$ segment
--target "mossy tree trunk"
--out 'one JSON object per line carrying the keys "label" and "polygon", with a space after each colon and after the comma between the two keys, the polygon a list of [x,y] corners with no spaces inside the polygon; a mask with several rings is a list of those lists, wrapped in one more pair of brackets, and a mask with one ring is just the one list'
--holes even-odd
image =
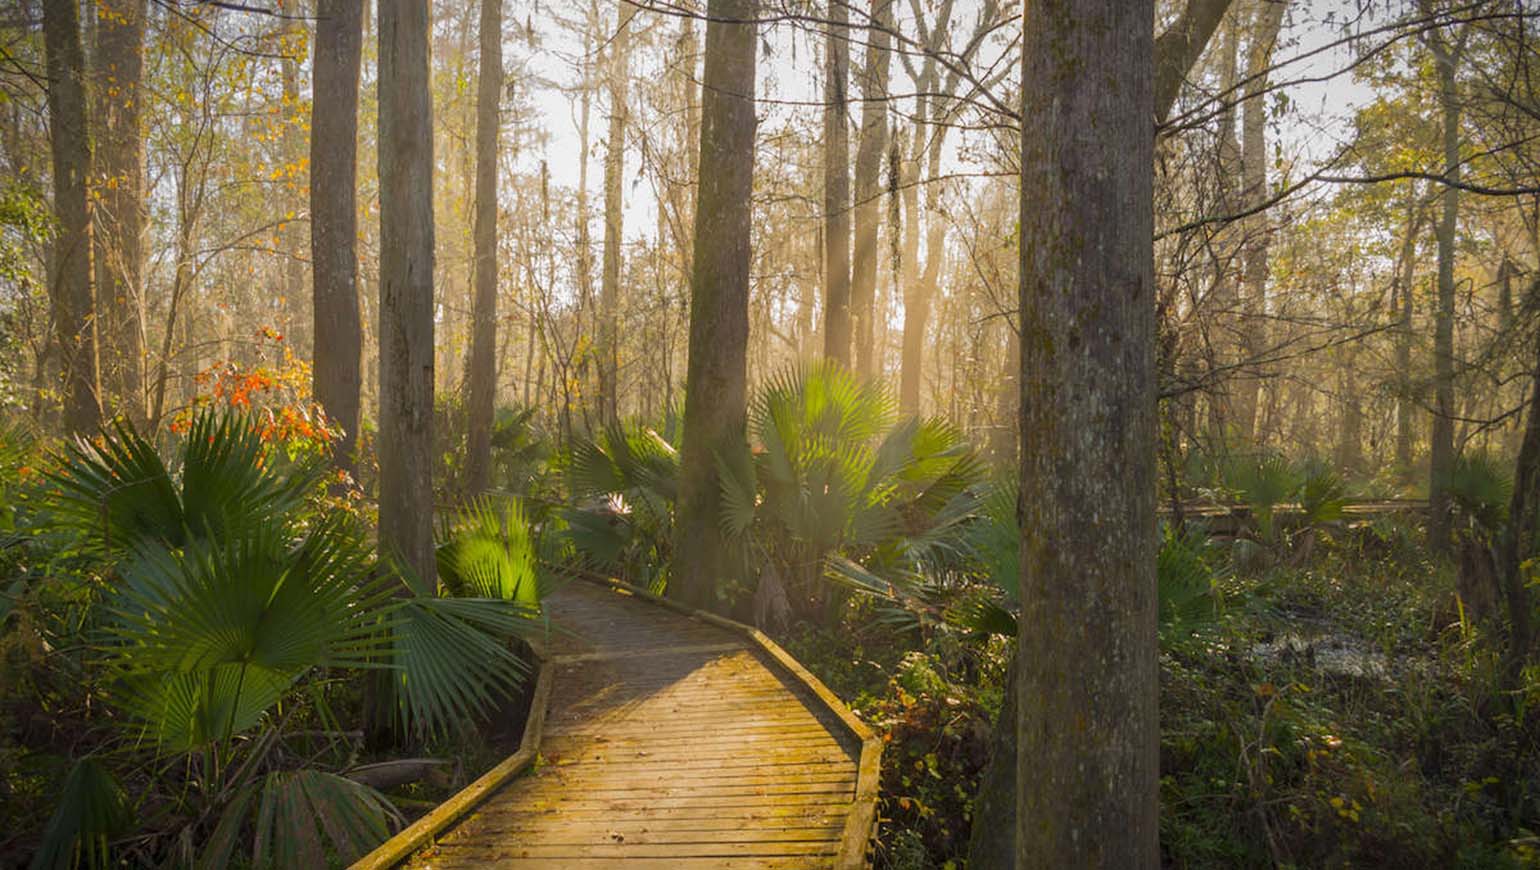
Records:
{"label": "mossy tree trunk", "polygon": [[1455,460],[1454,419],[1456,414],[1454,326],[1456,290],[1454,273],[1459,210],[1459,190],[1454,184],[1460,179],[1462,162],[1460,154],[1461,101],[1455,75],[1470,31],[1466,25],[1455,36],[1436,29],[1428,32],[1425,40],[1434,57],[1439,87],[1445,179],[1452,183],[1445,185],[1442,195],[1442,211],[1436,227],[1438,274],[1436,302],[1434,308],[1434,402],[1430,451],[1429,522],[1429,544],[1437,552],[1447,554],[1451,551],[1451,499],[1449,488]]}
{"label": "mossy tree trunk", "polygon": [[95,250],[95,276],[104,385],[113,398],[113,408],[143,426],[146,416],[143,359],[143,245],[146,216],[144,197],[145,145],[141,118],[144,32],[147,0],[100,0],[96,38],[96,66],[93,121],[97,126],[97,207],[93,223]]}

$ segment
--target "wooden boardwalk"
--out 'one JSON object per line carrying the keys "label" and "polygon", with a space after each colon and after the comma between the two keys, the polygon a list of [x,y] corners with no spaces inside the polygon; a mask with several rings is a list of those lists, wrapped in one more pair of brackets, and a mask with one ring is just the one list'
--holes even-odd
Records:
{"label": "wooden boardwalk", "polygon": [[877,754],[871,735],[795,662],[756,633],[704,621],[608,586],[575,581],[550,597],[546,605],[560,633],[551,641],[549,706],[534,768],[492,791],[406,863],[411,868],[713,868],[860,867],[872,826]]}

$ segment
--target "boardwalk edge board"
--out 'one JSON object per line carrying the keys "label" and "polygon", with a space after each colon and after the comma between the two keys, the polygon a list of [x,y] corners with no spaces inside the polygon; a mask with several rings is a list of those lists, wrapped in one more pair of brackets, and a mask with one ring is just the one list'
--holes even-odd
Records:
{"label": "boardwalk edge board", "polygon": [[530,766],[538,755],[556,663],[545,650],[536,646],[536,654],[541,662],[525,728],[518,750],[428,813],[387,840],[367,855],[350,866],[349,870],[387,870],[406,860],[440,833],[470,812],[491,794]]}
{"label": "boardwalk edge board", "polygon": [[573,574],[580,579],[606,586],[747,637],[778,667],[809,691],[825,709],[839,720],[861,745],[854,801],[848,815],[835,865],[840,870],[858,870],[867,866],[866,859],[869,844],[875,834],[876,808],[880,782],[882,741],[868,725],[856,717],[842,701],[799,662],[772,640],[756,628],[719,615],[693,608],[620,580],[584,572]]}

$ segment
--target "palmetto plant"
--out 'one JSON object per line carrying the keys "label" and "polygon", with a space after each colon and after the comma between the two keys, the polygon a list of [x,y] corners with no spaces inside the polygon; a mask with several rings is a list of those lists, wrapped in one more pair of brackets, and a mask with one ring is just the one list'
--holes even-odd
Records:
{"label": "palmetto plant", "polygon": [[666,581],[666,569],[671,553],[674,505],[678,491],[679,457],[677,449],[652,429],[638,425],[613,424],[594,437],[575,441],[567,463],[566,478],[573,505],[564,512],[567,536],[579,556],[595,568],[617,574],[620,578],[660,592]]}
{"label": "palmetto plant", "polygon": [[[221,866],[243,832],[256,831],[252,863],[289,866],[328,847],[341,857],[360,855],[385,836],[394,811],[385,797],[333,770],[289,769],[298,762],[281,752],[281,735],[296,709],[312,708],[322,721],[336,722],[325,688],[344,674],[388,668],[403,728],[421,735],[446,733],[481,715],[522,681],[528,667],[510,648],[511,639],[540,630],[537,589],[523,582],[508,553],[528,548],[528,531],[516,510],[498,527],[498,554],[473,535],[451,536],[445,560],[464,597],[415,596],[403,579],[377,565],[360,522],[347,513],[309,509],[320,476],[314,467],[294,464],[262,442],[257,424],[243,416],[205,412],[194,418],[171,463],[130,427],[121,423],[101,439],[66,446],[50,474],[57,517],[80,533],[86,547],[101,556],[107,572],[88,638],[108,678],[106,697],[122,730],[121,752],[153,755],[160,769],[192,768],[199,788],[182,791],[183,844],[209,839],[202,863]],[[62,823],[52,827],[80,843],[87,830]],[[82,806],[104,806],[101,794],[79,798]],[[104,767],[85,783],[111,784]],[[80,813],[61,804],[58,819]],[[53,843],[53,855],[73,852]]]}
{"label": "palmetto plant", "polygon": [[1466,452],[1457,458],[1449,475],[1448,488],[1452,501],[1479,531],[1489,536],[1495,536],[1506,524],[1512,495],[1513,481],[1510,471],[1489,454],[1482,452]]}
{"label": "palmetto plant", "polygon": [[1315,527],[1341,518],[1346,496],[1346,486],[1340,476],[1324,463],[1308,460],[1297,464],[1291,463],[1280,454],[1269,453],[1256,457],[1239,457],[1232,460],[1225,470],[1226,484],[1238,493],[1249,507],[1256,521],[1258,535],[1265,544],[1287,542],[1288,537],[1280,527],[1277,516],[1278,507],[1288,504],[1297,508],[1297,523],[1292,524],[1300,531],[1307,531]]}
{"label": "palmetto plant", "polygon": [[[1019,628],[1013,612],[1019,603],[1021,569],[1020,556],[1020,531],[1016,514],[1017,488],[1014,480],[995,481],[981,498],[977,521],[969,526],[967,541],[981,576],[998,591],[991,597],[966,597],[947,614],[958,625],[978,633],[1014,636]],[[1223,574],[1216,562],[1211,541],[1196,527],[1180,534],[1168,526],[1162,529],[1156,564],[1159,624],[1162,632],[1185,631],[1208,624],[1216,617],[1220,602],[1217,585]]]}
{"label": "palmetto plant", "polygon": [[757,570],[761,611],[783,593],[793,609],[806,614],[825,599],[828,579],[855,588],[889,590],[914,584],[922,571],[947,563],[974,508],[973,486],[983,478],[984,466],[977,454],[954,428],[942,421],[906,418],[895,423],[894,402],[885,389],[829,362],[814,362],[787,369],[770,378],[755,394],[748,417],[753,448],[719,457],[724,532],[740,545],[747,577]]}

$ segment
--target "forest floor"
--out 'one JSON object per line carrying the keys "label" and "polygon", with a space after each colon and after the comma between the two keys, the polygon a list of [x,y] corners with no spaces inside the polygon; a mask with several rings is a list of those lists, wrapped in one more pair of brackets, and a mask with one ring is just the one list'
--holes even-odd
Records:
{"label": "forest floor", "polygon": [[[1498,689],[1496,657],[1455,603],[1453,570],[1428,558],[1413,527],[1393,523],[1325,534],[1306,561],[1282,552],[1231,560],[1224,546],[1215,547],[1222,606],[1212,624],[1162,632],[1161,839],[1165,866],[1188,868],[1319,866],[1501,868],[1540,867],[1540,685],[1533,674],[1519,698]],[[991,724],[1000,704],[1010,645],[997,639],[981,653],[942,632],[923,639],[884,632],[859,613],[836,631],[808,629],[786,646],[890,738],[884,761],[879,868],[964,868],[975,792],[988,757]]]}

